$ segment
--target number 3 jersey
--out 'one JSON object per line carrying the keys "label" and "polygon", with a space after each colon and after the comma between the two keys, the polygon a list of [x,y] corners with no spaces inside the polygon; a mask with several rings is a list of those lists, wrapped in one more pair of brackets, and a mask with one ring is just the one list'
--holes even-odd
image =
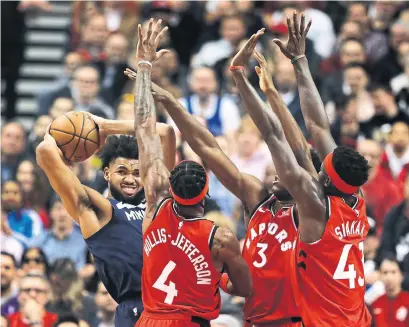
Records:
{"label": "number 3 jersey", "polygon": [[171,314],[175,313],[198,317],[210,320],[218,317],[220,309],[220,295],[218,289],[221,273],[215,269],[212,262],[211,249],[213,240],[217,227],[210,221],[203,218],[191,219],[185,219],[177,214],[174,207],[175,203],[171,197],[163,201],[157,211],[154,219],[143,236],[143,254],[144,262],[142,276],[142,282],[143,290],[142,295],[145,311],[151,313]]}
{"label": "number 3 jersey", "polygon": [[292,257],[291,253],[294,247],[297,234],[297,229],[294,221],[293,210],[293,206],[283,207],[274,214],[273,211],[273,206],[276,200],[275,196],[272,195],[256,209],[250,219],[242,254],[249,267],[253,283],[253,292],[251,296],[246,299],[243,309],[245,320],[250,321],[254,324],[269,322],[300,316],[296,306],[290,276],[290,262]]}
{"label": "number 3 jersey", "polygon": [[292,277],[296,298],[305,327],[366,327],[370,325],[371,318],[368,310],[364,302],[365,284],[363,261],[363,242],[369,230],[369,224],[367,219],[365,201],[360,197],[356,195],[354,207],[349,207],[341,197],[329,196],[327,200],[327,224],[320,240],[310,244],[302,242],[298,234],[296,249],[293,253],[294,257],[292,261],[294,267]]}

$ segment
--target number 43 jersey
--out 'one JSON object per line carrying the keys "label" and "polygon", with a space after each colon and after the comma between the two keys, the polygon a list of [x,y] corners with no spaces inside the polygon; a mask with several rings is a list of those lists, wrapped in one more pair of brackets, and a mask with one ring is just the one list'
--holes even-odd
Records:
{"label": "number 43 jersey", "polygon": [[253,283],[253,294],[246,299],[243,309],[245,320],[255,324],[274,322],[278,320],[295,318],[300,316],[296,306],[290,276],[290,264],[297,234],[293,213],[293,206],[283,207],[274,214],[273,207],[276,199],[272,194],[268,199],[255,209],[253,214],[250,218],[242,254],[249,267]]}
{"label": "number 43 jersey", "polygon": [[218,289],[221,273],[215,269],[212,262],[211,251],[213,240],[217,227],[210,221],[203,218],[185,219],[177,214],[174,207],[174,201],[171,197],[163,201],[156,212],[155,217],[143,236],[143,256],[144,262],[142,274],[142,284],[143,288],[142,295],[145,311],[152,314],[183,314],[187,316],[194,316],[209,320],[217,318],[220,310],[220,295]]}
{"label": "number 43 jersey", "polygon": [[363,242],[369,230],[365,202],[361,197],[356,196],[354,206],[350,207],[341,197],[329,196],[327,200],[327,225],[320,240],[310,244],[302,242],[298,236],[293,261],[294,266],[292,277],[296,291],[296,301],[299,306],[305,327],[366,327],[370,325],[371,318],[364,301],[365,285],[365,280],[363,263],[364,255]]}

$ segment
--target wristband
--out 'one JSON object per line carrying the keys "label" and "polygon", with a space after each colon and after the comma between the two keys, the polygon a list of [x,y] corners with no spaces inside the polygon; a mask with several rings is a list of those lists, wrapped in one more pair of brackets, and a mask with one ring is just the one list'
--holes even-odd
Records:
{"label": "wristband", "polygon": [[226,274],[228,273],[223,273],[221,277],[219,287],[225,292],[229,294],[228,289],[227,291],[227,286],[229,279],[228,275]]}
{"label": "wristband", "polygon": [[301,54],[303,55],[295,56],[293,57],[291,61],[292,65],[293,64],[298,60],[306,56],[304,55],[306,54]]}
{"label": "wristband", "polygon": [[243,70],[244,72],[244,67],[242,66],[230,66],[229,69],[231,71],[239,70]]}
{"label": "wristband", "polygon": [[137,67],[142,64],[146,64],[149,65],[152,69],[152,63],[148,61],[144,60],[141,60],[137,62]]}

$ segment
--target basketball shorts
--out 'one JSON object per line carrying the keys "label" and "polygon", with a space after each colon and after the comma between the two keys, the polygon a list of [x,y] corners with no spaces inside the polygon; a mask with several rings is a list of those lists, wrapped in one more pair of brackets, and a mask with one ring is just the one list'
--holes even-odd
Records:
{"label": "basketball shorts", "polygon": [[117,306],[115,317],[115,327],[133,327],[138,320],[143,310],[142,298],[135,299],[123,301]]}
{"label": "basketball shorts", "polygon": [[201,318],[188,316],[184,316],[179,314],[155,314],[143,312],[140,318],[134,327],[210,327],[210,322],[206,320]]}

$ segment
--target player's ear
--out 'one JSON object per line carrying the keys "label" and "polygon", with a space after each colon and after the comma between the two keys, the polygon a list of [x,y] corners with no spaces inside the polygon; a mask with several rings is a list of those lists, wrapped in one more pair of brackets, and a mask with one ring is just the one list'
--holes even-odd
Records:
{"label": "player's ear", "polygon": [[110,179],[109,176],[109,168],[107,167],[105,167],[103,173],[104,171],[104,178],[108,183]]}

